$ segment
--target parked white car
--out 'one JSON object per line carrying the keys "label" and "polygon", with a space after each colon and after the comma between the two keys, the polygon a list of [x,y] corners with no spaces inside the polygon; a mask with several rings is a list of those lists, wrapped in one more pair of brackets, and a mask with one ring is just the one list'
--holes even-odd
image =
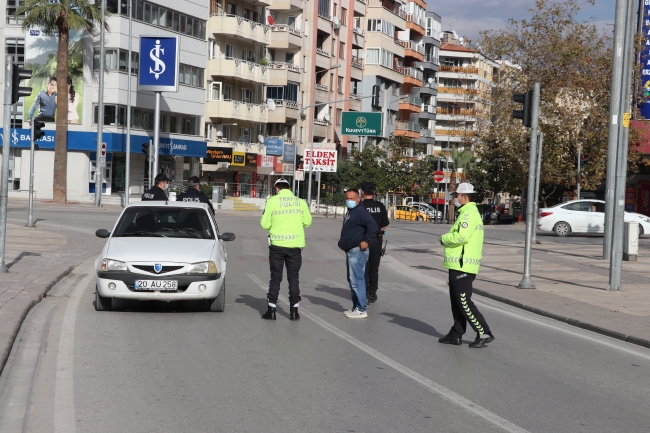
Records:
{"label": "parked white car", "polygon": [[97,230],[96,236],[108,239],[101,254],[95,262],[96,276],[96,311],[112,310],[112,298],[140,300],[162,300],[167,301],[207,299],[206,310],[220,312],[225,309],[225,280],[227,256],[223,241],[232,241],[236,236],[232,233],[219,234],[214,214],[205,203],[183,202],[142,201],[132,203],[124,209],[112,231],[104,229]]}
{"label": "parked white car", "polygon": [[[604,222],[605,202],[601,200],[589,199],[591,200],[576,200],[563,203],[547,208],[543,208],[539,210],[537,224],[539,230],[543,231],[554,232],[559,236],[566,236],[571,233],[604,233]],[[625,212],[624,220],[638,222],[640,235],[650,234],[650,217],[641,214]]]}
{"label": "parked white car", "polygon": [[436,210],[434,206],[430,204],[421,202],[414,202],[409,205],[429,215],[431,219],[436,219],[436,213],[436,211],[439,219],[443,218],[442,217],[442,211],[439,210],[437,211]]}

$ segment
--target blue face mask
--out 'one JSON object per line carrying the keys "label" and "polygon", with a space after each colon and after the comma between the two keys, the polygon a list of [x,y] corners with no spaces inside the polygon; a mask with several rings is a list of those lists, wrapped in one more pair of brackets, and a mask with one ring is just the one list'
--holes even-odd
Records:
{"label": "blue face mask", "polygon": [[356,207],[357,206],[357,202],[354,200],[346,200],[346,204],[347,208],[352,209]]}

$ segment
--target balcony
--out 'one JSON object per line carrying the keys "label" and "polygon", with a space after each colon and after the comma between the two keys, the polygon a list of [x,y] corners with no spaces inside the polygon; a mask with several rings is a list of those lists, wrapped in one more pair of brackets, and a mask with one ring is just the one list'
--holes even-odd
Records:
{"label": "balcony", "polygon": [[395,135],[400,135],[407,136],[411,138],[420,138],[420,131],[421,127],[420,127],[419,123],[412,122],[408,121],[395,121]]}
{"label": "balcony", "polygon": [[315,94],[316,99],[320,102],[325,102],[329,101],[329,89],[327,85],[316,83],[315,86],[316,91]]}
{"label": "balcony", "polygon": [[209,20],[209,27],[211,32],[219,37],[230,36],[243,39],[255,44],[268,45],[271,41],[271,28],[267,25],[246,19],[240,16],[220,14],[213,14]]}
{"label": "balcony", "polygon": [[323,69],[329,69],[331,65],[330,62],[330,54],[322,49],[323,48],[317,48],[316,50],[317,54],[316,59],[316,66]]}
{"label": "balcony", "polygon": [[365,43],[365,32],[360,28],[354,27],[353,30],[352,38],[352,42],[353,46],[359,48],[363,48]]}
{"label": "balcony", "polygon": [[444,108],[438,108],[437,113],[441,115],[466,116],[472,116],[472,117],[476,116],[476,110],[474,109],[464,109]]}
{"label": "balcony", "polygon": [[405,67],[397,66],[397,70],[404,75],[404,84],[411,84],[417,86],[422,86],[423,82],[423,72],[417,69],[410,67]]}
{"label": "balcony", "polygon": [[478,68],[472,67],[462,67],[445,65],[441,65],[439,68],[440,73],[441,72],[447,72],[463,74],[478,74]]}
{"label": "balcony", "polygon": [[[349,110],[352,111],[361,111],[361,100],[353,100],[349,101]],[[350,93],[350,98],[360,97],[363,95],[358,94],[354,94]]]}
{"label": "balcony", "polygon": [[425,138],[435,138],[435,131],[434,131],[430,129],[420,129],[420,137]]}
{"label": "balcony", "polygon": [[314,137],[327,138],[328,136],[328,127],[329,125],[327,121],[318,119],[313,119],[313,133]]}
{"label": "balcony", "polygon": [[230,100],[210,100],[206,102],[206,116],[216,121],[218,118],[220,122],[222,119],[248,121],[260,123],[267,123],[267,118],[268,110],[265,104],[259,104]]}
{"label": "balcony", "polygon": [[418,17],[413,14],[406,13],[405,17],[407,25],[407,28],[416,32],[423,35],[425,34],[426,23],[424,18]]}
{"label": "balcony", "polygon": [[422,99],[418,97],[413,95],[409,95],[408,97],[399,101],[399,111],[408,111],[418,113],[421,111]]}
{"label": "balcony", "polygon": [[229,58],[217,58],[208,60],[208,74],[214,77],[227,77],[249,81],[261,84],[269,84],[270,71],[269,70],[270,67],[239,59]]}
{"label": "balcony", "polygon": [[354,0],[354,12],[360,16],[365,16],[366,14],[366,6],[367,0]]}
{"label": "balcony", "polygon": [[287,85],[287,81],[301,82],[302,79],[300,67],[286,62],[270,62],[269,67],[269,85]]}
{"label": "balcony", "polygon": [[406,17],[406,13],[401,9],[399,4],[395,4],[390,2],[386,0],[369,0],[369,7],[373,8],[380,7],[403,19],[407,18]]}
{"label": "balcony", "polygon": [[350,78],[359,81],[361,81],[363,77],[363,65],[362,60],[359,59],[355,57],[353,57],[351,63],[352,68],[350,68]]}
{"label": "balcony", "polygon": [[271,35],[271,41],[268,48],[275,49],[281,49],[298,48],[302,47],[302,35],[300,30],[285,24],[276,24],[271,27],[272,30]]}
{"label": "balcony", "polygon": [[269,10],[278,11],[300,10],[303,8],[303,4],[302,0],[271,0],[271,4],[268,8]]}
{"label": "balcony", "polygon": [[420,111],[419,118],[423,120],[435,120],[436,118],[436,113],[437,109],[434,105],[428,104],[423,103],[420,108]]}
{"label": "balcony", "polygon": [[462,129],[439,128],[436,128],[436,132],[435,130],[436,135],[453,136],[457,137],[470,136],[475,136],[475,131]]}
{"label": "balcony", "polygon": [[438,91],[441,94],[446,94],[467,95],[477,95],[477,89],[466,88],[448,87],[439,86]]}
{"label": "balcony", "polygon": [[274,99],[276,109],[272,111],[268,110],[268,117],[267,119],[269,123],[280,123],[282,124],[295,122],[297,120],[301,106],[297,102],[293,101],[278,99]]}
{"label": "balcony", "polygon": [[425,52],[424,45],[415,43],[415,42],[411,40],[409,41],[404,41],[407,42],[403,45],[405,49],[405,57],[411,57],[419,61],[424,60],[424,54]]}

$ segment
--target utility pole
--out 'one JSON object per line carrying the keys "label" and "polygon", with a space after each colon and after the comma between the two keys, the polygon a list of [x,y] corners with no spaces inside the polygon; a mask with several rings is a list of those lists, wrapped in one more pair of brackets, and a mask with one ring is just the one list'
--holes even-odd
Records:
{"label": "utility pole", "polygon": [[611,256],[614,211],[615,189],[615,180],[617,161],[618,132],[621,121],[620,116],[620,110],[623,74],[625,43],[628,12],[630,2],[626,0],[616,0],[613,49],[613,66],[610,93],[610,119],[608,137],[608,148],[606,180],[605,211],[603,246],[603,260],[609,260]]}
{"label": "utility pole", "polygon": [[103,169],[100,165],[101,152],[102,148],[104,119],[104,104],[103,100],[104,88],[105,51],[105,14],[106,0],[101,0],[101,14],[100,37],[100,63],[99,78],[98,101],[98,112],[96,154],[95,189],[95,206],[101,207],[102,190],[103,180]]}
{"label": "utility pole", "polygon": [[9,159],[10,147],[10,140],[12,96],[13,57],[9,55],[6,55],[3,115],[3,130],[2,159],[0,183],[0,273],[8,273],[8,269],[5,262],[6,242],[6,236],[8,189]]}
{"label": "utility pole", "polygon": [[521,289],[536,289],[531,277],[531,266],[532,244],[534,218],[533,219],[535,195],[535,175],[537,144],[537,137],[540,97],[540,83],[535,82],[532,98],[532,109],[529,160],[529,167],[526,210],[526,234],[525,249],[524,274],[518,287]]}
{"label": "utility pole", "polygon": [[127,78],[128,79],[127,86],[127,121],[125,167],[125,207],[129,205],[130,183],[130,162],[131,140],[131,93],[132,71],[132,20],[133,16],[132,11],[132,0],[128,0],[129,30],[128,55]]}
{"label": "utility pole", "polygon": [[581,149],[582,151],[581,146],[578,146],[577,153],[577,192],[577,198],[578,200],[582,197],[580,197],[581,193],[581,158]]}
{"label": "utility pole", "polygon": [[624,213],[625,201],[625,192],[627,172],[629,125],[631,117],[630,107],[632,87],[632,66],[634,39],[633,15],[634,11],[631,2],[626,2],[627,8],[625,26],[623,52],[622,87],[620,95],[612,95],[612,98],[620,96],[619,109],[619,117],[621,121],[618,130],[615,185],[614,193],[611,246],[609,285],[608,290],[621,291],[621,281],[623,250]]}
{"label": "utility pole", "polygon": [[532,243],[540,243],[537,239],[536,232],[538,211],[539,207],[538,203],[539,199],[539,193],[541,181],[541,166],[542,156],[543,136],[543,132],[539,132],[538,144],[536,176],[534,199],[533,229]]}

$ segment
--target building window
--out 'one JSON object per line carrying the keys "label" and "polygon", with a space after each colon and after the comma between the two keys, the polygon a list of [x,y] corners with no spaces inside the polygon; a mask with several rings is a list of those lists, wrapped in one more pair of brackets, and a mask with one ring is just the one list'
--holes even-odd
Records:
{"label": "building window", "polygon": [[385,20],[377,19],[367,19],[367,31],[372,32],[381,32],[391,37],[391,38],[395,38],[395,34],[396,30],[395,25]]}
{"label": "building window", "polygon": [[197,122],[197,117],[191,116],[193,117],[183,117],[182,130],[182,134],[189,135],[196,135],[198,120]]}
{"label": "building window", "polygon": [[[112,70],[117,70],[126,72],[128,68],[128,50],[118,49],[105,49],[105,70],[111,71]],[[93,70],[100,70],[100,48],[94,48],[93,53]],[[132,51],[132,74],[138,74],[139,54]]]}
{"label": "building window", "polygon": [[331,19],[330,10],[330,1],[328,0],[319,0],[318,3],[318,15],[327,19]]}
{"label": "building window", "polygon": [[17,10],[20,3],[25,0],[7,0],[6,13],[6,23],[12,25],[22,25],[24,18],[24,14],[17,17],[13,15]]}
{"label": "building window", "polygon": [[246,143],[250,143],[251,137],[251,130],[250,128],[246,128],[240,127],[239,130],[239,141],[242,142]]}
{"label": "building window", "polygon": [[253,102],[253,91],[249,89],[241,89],[241,100],[242,102],[251,103]]}
{"label": "building window", "polygon": [[217,41],[214,39],[209,39],[208,44],[208,58],[210,59],[214,59],[217,57],[218,47]]}
{"label": "building window", "polygon": [[342,122],[342,109],[337,109],[336,116],[336,126],[341,126]]}
{"label": "building window", "polygon": [[25,52],[24,39],[19,39],[7,38],[5,41],[6,55],[11,55],[14,59],[14,63],[24,65],[25,61]]}
{"label": "building window", "polygon": [[[134,19],[145,22],[151,25],[161,27],[190,36],[201,39],[205,39],[206,35],[206,21],[191,17],[159,6],[155,4],[139,0],[133,0],[133,9],[132,14]],[[107,9],[115,9],[114,13],[124,15],[128,15],[128,3],[125,1],[118,3],[117,0],[107,0]],[[20,0],[9,0],[18,2]]]}
{"label": "building window", "polygon": [[339,58],[341,59],[345,59],[345,44],[344,42],[340,42],[339,49]]}
{"label": "building window", "polygon": [[266,98],[270,98],[276,100],[283,100],[284,98],[284,92],[285,88],[282,86],[267,86],[266,91]]}
{"label": "building window", "polygon": [[223,85],[223,100],[228,101],[232,100],[232,87],[229,85]]}
{"label": "building window", "polygon": [[211,100],[220,100],[221,98],[221,93],[222,83],[220,82],[211,82],[209,88],[209,95],[208,99]]}
{"label": "building window", "polygon": [[169,119],[170,125],[169,132],[172,133],[178,133],[178,118],[175,116],[170,116]]}
{"label": "building window", "polygon": [[196,87],[204,88],[204,69],[182,64],[179,67],[179,82],[186,85]]}
{"label": "building window", "polygon": [[337,87],[339,95],[344,93],[343,88],[343,83],[344,77],[340,76],[338,76],[338,83]]}
{"label": "building window", "polygon": [[347,9],[342,7],[341,10],[341,24],[347,26]]}

